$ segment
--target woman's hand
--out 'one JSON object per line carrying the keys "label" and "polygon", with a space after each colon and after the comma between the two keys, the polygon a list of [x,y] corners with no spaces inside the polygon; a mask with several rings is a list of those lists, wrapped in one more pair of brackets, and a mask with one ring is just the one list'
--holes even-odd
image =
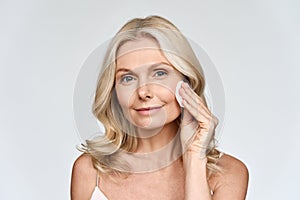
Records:
{"label": "woman's hand", "polygon": [[182,103],[184,107],[183,116],[181,124],[181,131],[180,136],[183,149],[184,152],[190,152],[198,154],[200,159],[206,158],[208,151],[210,148],[210,144],[214,137],[214,133],[215,129],[218,124],[218,120],[208,109],[205,105],[204,100],[200,97],[189,87],[187,83],[183,83],[180,88],[179,93],[182,97]]}

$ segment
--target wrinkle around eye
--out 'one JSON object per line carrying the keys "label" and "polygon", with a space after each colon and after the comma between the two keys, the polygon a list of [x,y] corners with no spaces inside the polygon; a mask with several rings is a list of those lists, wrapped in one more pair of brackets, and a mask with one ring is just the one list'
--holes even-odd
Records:
{"label": "wrinkle around eye", "polygon": [[133,81],[137,79],[133,76],[131,75],[124,75],[120,77],[118,82],[122,84],[126,84],[124,85],[131,84],[129,83]]}
{"label": "wrinkle around eye", "polygon": [[[167,72],[163,70],[158,70],[160,71],[156,71],[154,75],[155,77],[159,77],[164,76],[169,74]],[[162,73],[160,76],[159,73]]]}

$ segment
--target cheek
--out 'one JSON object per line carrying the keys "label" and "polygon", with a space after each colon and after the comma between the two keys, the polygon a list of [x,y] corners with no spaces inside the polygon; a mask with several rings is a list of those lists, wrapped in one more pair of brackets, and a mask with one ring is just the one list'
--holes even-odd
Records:
{"label": "cheek", "polygon": [[157,94],[167,102],[169,103],[173,103],[171,102],[176,101],[175,93],[177,82],[178,82],[177,79],[172,79],[174,80],[167,79],[169,80],[166,80],[158,86],[158,87],[154,90],[158,92]]}
{"label": "cheek", "polygon": [[171,103],[175,100],[175,96],[173,92],[169,91],[164,91],[166,92],[162,92],[160,95],[162,99],[163,98],[164,101],[170,104]]}
{"label": "cheek", "polygon": [[181,113],[181,109],[179,104],[178,103],[176,99],[175,93],[175,89],[177,84],[177,81],[169,85],[168,89],[166,88],[158,90],[156,91],[161,91],[160,96],[162,101],[164,101],[167,105],[166,109],[168,117],[174,119],[178,117]]}
{"label": "cheek", "polygon": [[128,95],[128,91],[116,87],[115,90],[116,88],[116,94],[117,100],[120,106],[125,118],[129,119],[129,111],[128,107],[129,107],[128,103],[129,101],[130,95]]}
{"label": "cheek", "polygon": [[133,92],[128,88],[124,89],[125,88],[116,87],[116,92],[117,98],[119,103],[122,108],[127,108],[129,106],[130,100],[132,96]]}
{"label": "cheek", "polygon": [[119,103],[121,106],[122,107],[123,107],[127,104],[125,103],[128,102],[128,95],[126,95],[125,91],[120,90],[116,89],[117,99]]}
{"label": "cheek", "polygon": [[163,102],[167,103],[169,110],[168,108],[169,114],[172,113],[176,114],[180,113],[181,110],[179,105],[177,101],[174,93],[172,89],[171,91],[169,90],[161,90],[163,89],[159,90],[162,91],[159,96],[162,98],[160,98]]}

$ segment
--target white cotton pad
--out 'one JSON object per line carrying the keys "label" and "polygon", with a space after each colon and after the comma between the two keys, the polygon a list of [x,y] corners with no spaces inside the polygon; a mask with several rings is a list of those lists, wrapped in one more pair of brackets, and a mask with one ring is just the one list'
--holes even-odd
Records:
{"label": "white cotton pad", "polygon": [[181,88],[181,84],[185,82],[183,81],[179,81],[177,84],[175,92],[175,96],[177,101],[182,108],[184,107],[182,103],[182,98],[179,93],[179,89]]}

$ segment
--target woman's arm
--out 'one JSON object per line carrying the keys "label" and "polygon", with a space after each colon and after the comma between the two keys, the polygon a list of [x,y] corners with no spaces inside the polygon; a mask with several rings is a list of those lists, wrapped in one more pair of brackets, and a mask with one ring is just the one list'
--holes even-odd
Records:
{"label": "woman's arm", "polygon": [[185,200],[195,200],[197,199],[210,200],[212,199],[209,186],[207,181],[206,172],[206,165],[207,159],[199,159],[198,155],[190,152],[188,152],[183,155],[185,175]]}
{"label": "woman's arm", "polygon": [[88,200],[90,199],[96,184],[96,179],[97,173],[95,169],[93,167],[91,157],[85,154],[83,154],[75,161],[73,167],[72,171],[71,186],[71,200]]}
{"label": "woman's arm", "polygon": [[183,116],[181,124],[181,140],[184,152],[183,159],[184,170],[186,174],[185,189],[185,199],[188,200],[222,200],[244,200],[246,195],[248,180],[248,171],[243,163],[233,158],[228,160],[228,156],[224,156],[225,158],[220,159],[223,163],[220,164],[224,170],[222,175],[216,176],[215,181],[216,187],[213,188],[213,195],[211,195],[211,188],[209,186],[207,175],[207,151],[211,142],[213,139],[215,129],[218,123],[218,119],[208,110],[203,99],[198,96],[185,82],[179,91],[181,96],[182,96],[184,108]]}
{"label": "woman's arm", "polygon": [[[220,159],[218,163],[221,168],[222,168],[222,172],[212,175],[212,178],[210,180],[210,184],[208,183],[206,175],[206,163],[207,159],[201,159],[195,154],[190,153],[185,156],[185,160],[184,167],[186,172],[185,199],[188,200],[204,199],[211,200],[245,200],[247,191],[249,177],[247,168],[242,162],[235,158],[231,156],[227,155],[223,155]],[[210,194],[212,189],[213,195]]]}

